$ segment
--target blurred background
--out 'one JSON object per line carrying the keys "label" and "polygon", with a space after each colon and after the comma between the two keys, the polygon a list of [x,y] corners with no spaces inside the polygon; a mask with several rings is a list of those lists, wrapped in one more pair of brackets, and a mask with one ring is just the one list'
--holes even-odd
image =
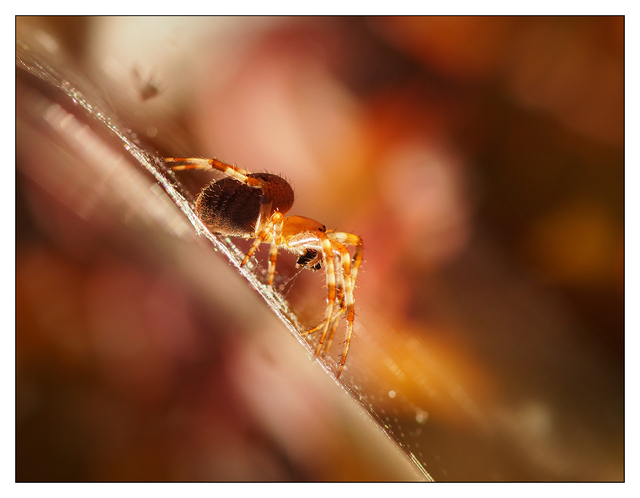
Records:
{"label": "blurred background", "polygon": [[[311,217],[334,229],[356,233],[364,239],[365,255],[356,290],[357,326],[344,375],[396,441],[409,450],[435,481],[618,481],[624,479],[624,132],[624,19],[620,17],[196,17],[18,17],[16,38],[72,79],[93,90],[104,111],[125,123],[148,151],[159,156],[212,156],[249,170],[279,173],[292,182],[297,198],[291,213]],[[419,478],[323,371],[315,367],[263,303],[219,254],[214,253],[153,191],[153,183],[126,172],[118,141],[17,65],[16,309],[16,480],[169,480],[276,481],[405,480]],[[281,256],[278,284],[301,321],[312,326],[323,311],[323,275],[293,270],[295,259]],[[177,178],[194,196],[212,177],[211,173],[178,173]],[[161,231],[149,221],[151,211],[166,222]],[[331,353],[340,354],[340,337]]]}

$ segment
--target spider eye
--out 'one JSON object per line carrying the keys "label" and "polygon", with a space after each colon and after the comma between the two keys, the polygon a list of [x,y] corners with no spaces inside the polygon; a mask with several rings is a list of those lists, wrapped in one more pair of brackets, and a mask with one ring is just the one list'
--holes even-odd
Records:
{"label": "spider eye", "polygon": [[326,231],[326,227],[324,224],[320,230],[321,232],[325,233]]}

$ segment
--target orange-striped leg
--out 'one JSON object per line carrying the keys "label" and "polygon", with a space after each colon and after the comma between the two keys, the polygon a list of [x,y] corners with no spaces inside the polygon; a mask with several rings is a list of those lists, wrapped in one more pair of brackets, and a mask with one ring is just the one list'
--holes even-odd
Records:
{"label": "orange-striped leg", "polygon": [[353,331],[353,323],[347,322],[347,332],[345,341],[345,345],[343,351],[340,363],[336,374],[336,378],[339,378],[344,366],[349,349],[352,335]]}
{"label": "orange-striped leg", "polygon": [[[337,262],[340,264],[341,270],[339,274],[336,297],[336,302],[340,307],[337,317],[345,311],[345,296],[351,288],[351,264],[350,255],[345,246],[334,240],[332,240],[332,245]],[[338,324],[338,318],[336,318],[330,335],[325,348],[325,353],[329,350]]]}
{"label": "orange-striped leg", "polygon": [[[306,331],[301,333],[302,336],[309,335],[314,333],[318,331],[325,326],[326,322],[326,318],[316,326]],[[333,313],[330,322],[332,323],[338,319],[344,312],[345,308],[341,305],[339,309],[332,312]],[[337,299],[336,302],[340,302]]]}
{"label": "orange-striped leg", "polygon": [[[272,244],[270,251],[269,270],[270,276],[271,274],[271,270],[275,271],[275,257],[272,264],[272,253],[274,245],[276,246],[276,254],[277,252],[277,246],[278,240],[273,239],[272,229],[273,231],[276,226],[275,230],[279,234],[281,234],[284,216],[280,212],[276,212],[271,217],[271,218],[257,235],[254,241],[245,256],[240,266],[244,266],[255,252],[261,243],[271,240]],[[272,276],[270,277],[272,281]]]}
{"label": "orange-striped leg", "polygon": [[326,237],[322,237],[322,247],[324,258],[327,292],[327,302],[326,315],[321,337],[316,351],[315,356],[318,357],[321,351],[328,332],[328,329],[331,323],[336,295],[336,280],[332,246],[330,239]]}
{"label": "orange-striped leg", "polygon": [[268,285],[272,285],[274,280],[276,264],[278,252],[278,246],[281,242],[283,222],[284,217],[281,213],[277,212],[272,215],[270,222],[273,227],[272,239],[269,252],[268,273]]}
{"label": "orange-striped leg", "polygon": [[326,354],[330,348],[335,334],[340,322],[340,317],[343,311],[343,308],[336,313],[334,313],[334,316],[328,336],[324,350]]}
{"label": "orange-striped leg", "polygon": [[351,257],[345,246],[338,242],[334,242],[334,246],[340,250],[342,262],[342,268],[344,276],[344,305],[346,308],[347,329],[345,343],[340,363],[335,377],[339,377],[343,369],[348,352],[353,331],[355,317],[353,291],[351,268]]}
{"label": "orange-striped leg", "polygon": [[[345,310],[344,301],[341,301],[337,298],[335,302],[339,304],[339,309],[334,311],[330,321],[331,325],[330,331],[327,338],[324,349],[324,353],[326,354],[330,348],[336,331],[339,325],[341,316]],[[324,326],[325,322],[323,321],[317,326],[301,334],[306,335],[313,333],[317,331]]]}
{"label": "orange-striped leg", "polygon": [[224,173],[244,183],[258,187],[262,185],[254,181],[256,179],[248,177],[249,172],[236,166],[225,163],[218,160],[217,159],[188,157],[190,158],[165,158],[162,160],[166,163],[180,163],[176,166],[172,166],[173,170],[177,171],[195,169],[200,169],[204,170],[215,169]]}
{"label": "orange-striped leg", "polygon": [[355,247],[354,255],[352,261],[351,272],[352,280],[354,287],[360,265],[362,261],[363,253],[363,241],[359,236],[344,232],[327,231],[327,236],[332,239],[345,245]]}

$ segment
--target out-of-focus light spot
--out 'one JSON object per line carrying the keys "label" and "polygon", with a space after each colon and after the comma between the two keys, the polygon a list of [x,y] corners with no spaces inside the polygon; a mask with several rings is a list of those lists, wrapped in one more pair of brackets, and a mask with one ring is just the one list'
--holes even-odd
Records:
{"label": "out-of-focus light spot", "polygon": [[450,258],[466,245],[469,235],[469,204],[466,191],[463,161],[456,155],[418,140],[409,139],[393,148],[383,162],[387,173],[380,176],[380,188],[396,219],[401,225],[405,242],[410,247],[419,248],[412,256],[414,262],[427,265],[437,264]]}
{"label": "out-of-focus light spot", "polygon": [[428,413],[426,411],[419,409],[417,409],[415,418],[417,423],[421,424],[425,424],[427,421],[429,417]]}

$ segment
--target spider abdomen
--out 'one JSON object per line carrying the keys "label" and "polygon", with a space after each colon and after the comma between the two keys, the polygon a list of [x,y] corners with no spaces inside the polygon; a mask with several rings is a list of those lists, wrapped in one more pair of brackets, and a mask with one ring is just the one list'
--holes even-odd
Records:
{"label": "spider abdomen", "polygon": [[260,179],[264,181],[262,189],[252,187],[233,178],[229,177],[213,182],[204,188],[196,200],[195,212],[211,232],[238,237],[254,237],[257,229],[256,225],[260,211],[262,198],[267,193],[272,195],[273,201],[270,209],[269,216],[277,211],[285,213],[293,206],[294,196],[293,190],[287,181],[277,175],[266,173],[254,173],[246,176]]}

